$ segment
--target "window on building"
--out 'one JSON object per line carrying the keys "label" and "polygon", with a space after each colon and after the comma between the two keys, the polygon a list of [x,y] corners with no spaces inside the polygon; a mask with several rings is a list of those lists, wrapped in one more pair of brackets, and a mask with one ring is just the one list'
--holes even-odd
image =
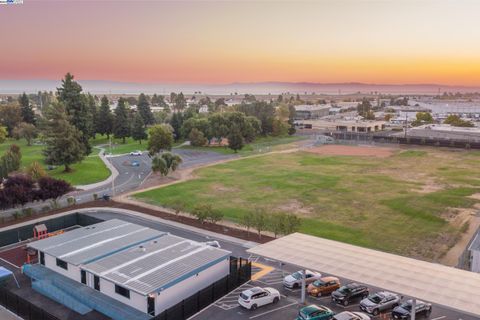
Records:
{"label": "window on building", "polygon": [[45,265],[45,257],[44,252],[40,252],[40,264]]}
{"label": "window on building", "polygon": [[127,289],[123,287],[116,285],[115,286],[115,292],[118,294],[123,296],[127,298],[130,298],[130,291]]}
{"label": "window on building", "polygon": [[64,261],[59,259],[56,259],[56,264],[57,266],[66,270],[68,270],[68,266],[67,262]]}
{"label": "window on building", "polygon": [[94,289],[100,291],[100,280],[98,276],[94,276]]}
{"label": "window on building", "polygon": [[81,270],[81,283],[86,284],[86,272],[85,270]]}

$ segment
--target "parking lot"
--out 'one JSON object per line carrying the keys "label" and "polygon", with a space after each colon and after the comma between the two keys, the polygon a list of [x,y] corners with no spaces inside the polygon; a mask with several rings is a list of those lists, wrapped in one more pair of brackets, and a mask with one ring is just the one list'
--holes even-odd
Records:
{"label": "parking lot", "polygon": [[[217,301],[191,318],[191,320],[215,320],[226,319],[235,320],[258,319],[296,319],[298,312],[304,305],[301,304],[301,289],[291,289],[283,287],[283,278],[294,270],[287,268],[282,270],[275,267],[272,271],[255,280],[250,281]],[[272,287],[280,291],[281,297],[280,301],[275,304],[266,305],[255,310],[248,310],[240,306],[237,301],[240,293],[245,290],[256,286],[263,287]],[[315,304],[325,306],[331,309],[336,313],[347,311],[361,312],[358,301],[353,302],[346,307],[337,304],[331,301],[330,295],[318,298],[306,295],[306,301],[305,305]],[[478,317],[463,315],[454,310],[443,307],[437,305],[433,305],[433,310],[428,320],[471,320],[478,319]],[[391,319],[390,312],[382,313],[377,316],[370,315],[371,319]],[[258,257],[249,257],[258,263],[269,263]],[[370,293],[381,291],[381,289],[369,286]],[[346,279],[339,278],[342,285],[351,282]],[[252,274],[260,272],[259,268],[253,267]],[[409,297],[404,297],[402,301],[407,300]],[[330,276],[327,274],[322,274],[322,276]]]}

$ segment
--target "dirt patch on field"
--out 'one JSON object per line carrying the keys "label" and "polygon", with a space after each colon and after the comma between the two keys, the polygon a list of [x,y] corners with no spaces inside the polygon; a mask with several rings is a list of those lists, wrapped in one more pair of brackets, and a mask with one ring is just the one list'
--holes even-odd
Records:
{"label": "dirt patch on field", "polygon": [[470,198],[478,200],[480,200],[480,193],[476,193],[472,195],[471,194]]}
{"label": "dirt patch on field", "polygon": [[304,204],[296,199],[292,199],[287,202],[280,205],[275,208],[275,209],[289,213],[293,213],[300,216],[307,217],[311,217],[314,211],[313,207],[304,206]]}
{"label": "dirt patch on field", "polygon": [[439,191],[444,189],[444,186],[435,182],[433,179],[426,179],[424,182],[423,180],[424,184],[419,188],[413,189],[413,191],[424,194],[435,192]]}
{"label": "dirt patch on field", "polygon": [[222,184],[220,184],[216,183],[211,186],[212,191],[218,193],[226,193],[235,192],[239,191],[239,189],[234,187],[228,187]]}
{"label": "dirt patch on field", "polygon": [[385,158],[390,157],[394,152],[392,149],[380,147],[360,146],[329,145],[328,145],[323,146],[311,148],[306,150],[308,152],[317,154],[322,155],[347,156],[363,156]]}

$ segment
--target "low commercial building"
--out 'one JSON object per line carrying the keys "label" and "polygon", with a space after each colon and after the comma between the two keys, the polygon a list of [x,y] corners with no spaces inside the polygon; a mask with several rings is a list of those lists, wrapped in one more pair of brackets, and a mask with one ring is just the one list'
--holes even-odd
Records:
{"label": "low commercial building", "polygon": [[317,118],[328,116],[330,112],[330,108],[333,107],[329,104],[325,105],[320,105],[316,104],[314,105],[299,105],[295,106],[295,119],[319,119]]}
{"label": "low commercial building", "polygon": [[53,237],[29,243],[28,247],[38,251],[39,264],[57,273],[102,293],[107,296],[149,315],[156,315],[195,293],[228,275],[230,271],[229,264],[230,252],[149,228],[120,220],[114,219],[86,227],[81,228]]}
{"label": "low commercial building", "polygon": [[445,139],[457,141],[465,141],[480,142],[480,127],[456,127],[446,124],[429,124],[411,128],[408,131],[408,136],[417,137],[428,139]]}
{"label": "low commercial building", "polygon": [[375,132],[379,131],[384,130],[386,125],[386,121],[364,120],[305,120],[300,122],[297,122],[299,126],[306,128],[327,131],[333,131],[356,132]]}

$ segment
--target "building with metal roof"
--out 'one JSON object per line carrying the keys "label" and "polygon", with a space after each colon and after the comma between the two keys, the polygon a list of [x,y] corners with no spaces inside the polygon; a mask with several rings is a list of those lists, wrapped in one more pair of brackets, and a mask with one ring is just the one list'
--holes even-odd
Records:
{"label": "building with metal roof", "polygon": [[470,260],[469,263],[471,271],[475,272],[480,273],[480,229],[479,229],[468,247],[469,256]]}
{"label": "building with metal roof", "polygon": [[432,302],[465,312],[480,317],[480,274],[432,263],[360,247],[299,233],[295,233],[247,250],[249,253],[286,263],[331,274],[382,288],[405,295]]}
{"label": "building with metal roof", "polygon": [[156,315],[229,274],[229,262],[230,252],[149,228],[120,220],[115,219],[73,230],[60,235],[30,243],[28,247],[37,250],[40,264],[60,274],[103,293],[108,296],[151,315]]}

